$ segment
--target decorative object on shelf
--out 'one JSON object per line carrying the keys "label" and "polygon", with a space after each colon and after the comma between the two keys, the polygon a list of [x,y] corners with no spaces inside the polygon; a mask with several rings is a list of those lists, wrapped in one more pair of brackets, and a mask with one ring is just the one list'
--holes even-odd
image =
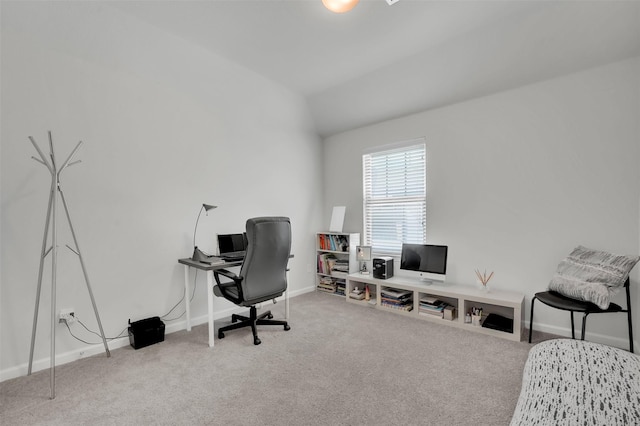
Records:
{"label": "decorative object on shelf", "polygon": [[194,229],[193,244],[194,249],[192,257],[192,260],[202,262],[208,262],[212,256],[207,255],[200,250],[196,245],[196,236],[199,219],[201,214],[203,210],[208,213],[211,210],[217,208],[217,206],[206,204],[202,204],[202,206],[197,217]]}
{"label": "decorative object on shelf", "polygon": [[370,301],[370,289],[368,284],[366,285],[365,286],[365,299],[366,301]]}
{"label": "decorative object on shelf", "polygon": [[361,262],[360,273],[364,275],[368,275],[370,273],[367,269],[367,264],[366,262],[371,260],[371,256],[372,246],[357,246],[356,250],[356,254],[357,260]]}
{"label": "decorative object on shelf", "polygon": [[346,206],[334,206],[333,208],[331,220],[329,230],[330,232],[334,232],[341,233],[343,229],[343,226],[346,209]]}
{"label": "decorative object on shelf", "polygon": [[351,297],[353,299],[359,300],[363,300],[366,296],[365,297],[365,292],[361,289],[357,287],[356,287],[350,292],[349,297]]}
{"label": "decorative object on shelf", "polygon": [[482,308],[478,308],[472,307],[471,310],[471,317],[472,321],[471,321],[473,326],[479,326],[481,325],[483,309]]}
{"label": "decorative object on shelf", "polygon": [[476,268],[475,272],[478,279],[482,285],[482,289],[486,291],[488,291],[487,284],[492,277],[493,277],[494,273],[493,271],[489,274],[487,276],[487,273],[485,269],[484,273],[480,273]]}
{"label": "decorative object on shelf", "polygon": [[456,309],[454,306],[448,305],[444,308],[443,314],[443,318],[447,320],[454,320],[456,317]]}

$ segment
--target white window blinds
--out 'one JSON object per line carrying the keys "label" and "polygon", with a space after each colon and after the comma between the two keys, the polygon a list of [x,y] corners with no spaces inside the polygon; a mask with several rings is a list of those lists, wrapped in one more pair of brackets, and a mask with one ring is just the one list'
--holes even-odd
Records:
{"label": "white window blinds", "polygon": [[423,244],[426,240],[426,162],[425,143],[372,153],[363,155],[363,180],[364,244],[372,246],[374,252],[379,255],[399,256],[403,242]]}

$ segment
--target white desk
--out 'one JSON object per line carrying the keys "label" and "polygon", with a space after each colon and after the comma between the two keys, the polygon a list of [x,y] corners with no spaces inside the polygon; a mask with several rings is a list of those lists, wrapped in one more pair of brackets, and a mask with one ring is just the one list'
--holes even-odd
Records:
{"label": "white desk", "polygon": [[[185,298],[186,320],[186,327],[187,331],[191,331],[190,293],[191,293],[189,275],[191,267],[206,272],[207,280],[208,321],[209,348],[214,346],[214,336],[213,289],[215,283],[213,273],[214,270],[223,269],[241,265],[242,261],[227,262],[220,264],[211,264],[195,261],[189,258],[178,259],[179,263],[184,265],[185,275]],[[289,304],[288,289],[284,292],[285,298],[285,319],[289,320]]]}

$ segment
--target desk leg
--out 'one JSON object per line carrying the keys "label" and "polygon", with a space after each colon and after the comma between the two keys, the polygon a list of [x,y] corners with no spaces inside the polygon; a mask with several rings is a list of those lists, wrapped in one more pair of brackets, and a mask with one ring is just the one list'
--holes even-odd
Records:
{"label": "desk leg", "polygon": [[[289,321],[289,300],[288,283],[287,285],[287,289],[286,289],[284,294],[285,296],[285,320]],[[286,272],[287,276],[287,284],[289,280],[289,271],[288,268]]]}
{"label": "desk leg", "polygon": [[186,330],[191,332],[191,322],[190,307],[190,303],[189,274],[190,268],[188,265],[184,265],[184,274],[185,296],[185,300],[186,322]]}
{"label": "desk leg", "polygon": [[209,343],[209,347],[214,347],[214,331],[213,296],[213,290],[214,284],[213,271],[209,270],[207,272],[207,279],[208,313],[208,325]]}
{"label": "desk leg", "polygon": [[285,293],[285,320],[289,320],[289,300],[288,289]]}

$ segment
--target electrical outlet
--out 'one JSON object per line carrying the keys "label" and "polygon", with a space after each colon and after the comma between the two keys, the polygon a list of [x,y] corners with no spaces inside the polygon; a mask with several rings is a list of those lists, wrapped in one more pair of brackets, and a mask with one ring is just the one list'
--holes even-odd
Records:
{"label": "electrical outlet", "polygon": [[75,314],[75,312],[73,308],[64,308],[59,311],[59,323],[65,323],[70,324],[76,321]]}

